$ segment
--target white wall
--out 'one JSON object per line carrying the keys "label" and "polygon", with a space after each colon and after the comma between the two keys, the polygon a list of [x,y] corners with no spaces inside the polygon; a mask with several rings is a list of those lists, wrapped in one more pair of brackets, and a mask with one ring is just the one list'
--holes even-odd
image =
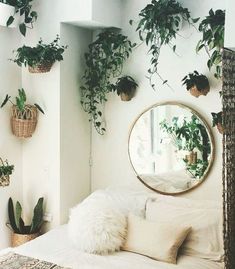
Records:
{"label": "white wall", "polygon": [[[135,175],[128,158],[128,137],[132,124],[140,113],[148,107],[156,103],[167,101],[177,101],[192,107],[196,110],[206,119],[208,123],[211,123],[211,112],[217,112],[221,110],[221,102],[219,96],[221,85],[214,79],[212,74],[208,72],[206,64],[207,58],[206,53],[200,53],[200,55],[196,55],[195,48],[200,35],[194,28],[185,24],[177,40],[177,53],[180,56],[175,55],[168,47],[164,47],[161,51],[159,70],[162,76],[168,79],[170,84],[174,90],[162,85],[161,81],[157,81],[157,92],[153,91],[145,77],[147,73],[150,58],[147,54],[148,50],[144,44],[136,49],[125,68],[125,73],[129,74],[135,78],[139,85],[136,97],[129,102],[121,102],[118,96],[110,94],[105,107],[105,111],[107,126],[107,133],[103,136],[99,136],[93,129],[93,156],[92,179],[92,190],[106,187],[110,185],[117,185],[129,184],[143,186],[138,181]],[[222,146],[221,137],[215,129],[212,130],[216,141],[216,156],[212,171],[208,177],[202,185],[193,191],[184,195],[196,199],[212,199],[217,200],[222,198],[222,182],[221,178],[222,160]],[[196,98],[191,96],[181,84],[181,79],[189,72],[196,70],[207,75],[211,83],[211,92],[205,97]],[[123,1],[123,17],[122,17],[124,33],[128,35],[132,40],[138,41],[138,35],[135,31],[135,26],[130,26],[128,22],[131,19],[137,20],[138,12],[150,1],[144,0],[131,0],[127,1]],[[219,0],[209,0],[189,1],[185,0],[180,2],[191,11],[193,17],[206,16],[210,8],[224,8],[224,3]]]}
{"label": "white wall", "polygon": [[[13,197],[14,201],[18,200],[22,200],[22,157],[21,155],[22,145],[21,141],[12,135],[10,127],[10,107],[12,106],[8,105],[0,110],[0,122],[1,126],[0,131],[0,157],[4,160],[8,159],[9,163],[15,165],[15,170],[10,178],[10,185],[7,187],[0,187],[0,249],[9,245],[10,232],[8,228],[6,228],[5,224],[8,218],[7,209],[7,205],[9,197]],[[0,53],[0,102],[2,102],[7,93],[13,96],[17,95],[17,90],[21,85],[21,75],[19,69],[11,62],[8,59],[12,57],[12,51],[17,43],[19,42],[19,37],[14,29],[7,29],[4,27],[0,27],[0,38],[1,42]]]}
{"label": "white wall", "polygon": [[235,35],[234,20],[235,8],[235,4],[234,0],[226,0],[226,18],[225,22],[226,26],[225,31],[225,47],[235,50]]}

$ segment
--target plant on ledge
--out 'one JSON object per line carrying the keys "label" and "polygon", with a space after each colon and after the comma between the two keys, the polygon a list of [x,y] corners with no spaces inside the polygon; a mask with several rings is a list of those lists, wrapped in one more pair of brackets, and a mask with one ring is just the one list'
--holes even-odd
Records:
{"label": "plant on ledge", "polygon": [[32,11],[32,4],[33,0],[0,0],[1,3],[9,5],[14,7],[15,8],[14,13],[8,19],[6,23],[6,26],[11,26],[14,21],[16,17],[19,14],[22,18],[23,16],[23,22],[20,23],[19,26],[20,33],[25,36],[26,34],[27,28],[33,28],[33,24],[37,19],[37,13],[36,11]]}
{"label": "plant on ledge", "polygon": [[84,109],[89,115],[89,119],[93,124],[97,132],[102,135],[104,134],[106,130],[103,122],[102,121],[103,114],[101,111],[101,107],[107,100],[106,95],[114,90],[114,86],[112,83],[113,78],[120,76],[124,63],[129,56],[135,44],[132,44],[127,37],[118,32],[113,28],[109,28],[99,34],[94,42],[89,45],[89,49],[85,56],[86,67],[83,79],[83,84],[80,88],[81,92],[81,103]]}
{"label": "plant on ledge", "polygon": [[221,65],[222,61],[222,51],[224,44],[225,19],[225,11],[221,10],[216,10],[215,12],[211,9],[208,16],[201,22],[199,26],[199,30],[202,34],[203,35],[201,41],[200,39],[197,45],[196,50],[198,52],[203,48],[204,48],[209,57],[207,64],[210,71],[212,67],[215,67],[215,72],[214,76],[219,79],[221,76],[222,69]]}
{"label": "plant on ledge", "polygon": [[222,111],[218,113],[216,113],[212,112],[211,115],[212,113],[213,123],[213,127],[215,127],[216,126],[219,132],[219,133],[223,134],[224,133],[223,118],[223,113]]}
{"label": "plant on ledge", "polygon": [[63,56],[62,56],[67,46],[63,46],[59,45],[59,41],[60,39],[58,35],[55,40],[48,44],[43,43],[42,39],[41,38],[36,47],[32,47],[26,46],[24,45],[16,50],[16,54],[15,59],[11,59],[19,66],[28,66],[29,70],[29,72],[34,73],[44,73],[49,72],[53,64],[57,61],[61,61],[63,60]]}
{"label": "plant on ledge", "polygon": [[0,187],[4,187],[9,185],[10,183],[10,176],[12,173],[14,169],[14,165],[9,165],[8,161],[6,159],[5,163],[0,157]]}
{"label": "plant on ledge", "polygon": [[5,106],[8,102],[9,101],[12,105],[12,114],[11,121],[12,133],[16,136],[22,138],[26,138],[31,137],[35,130],[37,125],[38,111],[38,109],[41,113],[45,114],[41,107],[37,104],[32,105],[26,104],[26,94],[23,88],[18,90],[18,96],[16,97],[16,101],[14,104],[11,100],[11,96],[7,94],[2,104],[1,103],[1,108]]}
{"label": "plant on ledge", "polygon": [[13,232],[12,241],[12,246],[15,247],[26,242],[36,238],[37,236],[38,238],[43,222],[43,202],[44,198],[40,197],[34,209],[34,213],[31,224],[26,226],[22,218],[22,208],[21,204],[17,201],[15,208],[14,207],[12,198],[9,198],[8,205],[8,209],[9,223],[10,227]]}
{"label": "plant on ledge", "polygon": [[196,71],[192,72],[194,73],[190,73],[187,75],[182,79],[183,85],[186,85],[187,90],[189,90],[192,96],[198,97],[201,95],[202,95],[206,96],[208,93],[210,89],[210,87],[208,79],[205,75],[201,74],[200,74]]}
{"label": "plant on ledge", "polygon": [[[189,24],[196,23],[200,18],[194,19],[190,18],[190,13],[188,9],[183,7],[175,0],[152,0],[145,8],[141,10],[139,14],[140,18],[136,31],[138,32],[140,40],[145,42],[149,49],[149,53],[151,53],[151,66],[148,71],[149,75],[148,77],[152,86],[155,90],[155,84],[151,82],[153,75],[158,75],[164,84],[168,82],[162,78],[158,72],[158,69],[160,50],[163,45],[169,45],[175,53],[176,46],[171,43],[175,39],[180,28],[181,23],[184,21],[188,22]],[[130,24],[134,23],[131,19]]]}
{"label": "plant on ledge", "polygon": [[130,101],[133,97],[135,93],[136,89],[138,86],[138,85],[135,81],[131,76],[125,76],[118,78],[118,79],[114,87],[114,91],[116,91],[119,96],[120,94],[122,102],[123,101]]}

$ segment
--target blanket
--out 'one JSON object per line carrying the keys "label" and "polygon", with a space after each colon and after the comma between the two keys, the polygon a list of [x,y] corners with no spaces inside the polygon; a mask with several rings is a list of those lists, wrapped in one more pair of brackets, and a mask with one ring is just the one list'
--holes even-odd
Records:
{"label": "blanket", "polygon": [[0,269],[68,269],[70,268],[65,268],[49,262],[43,261],[29,257],[20,255],[15,253],[9,253],[1,257],[0,258]]}

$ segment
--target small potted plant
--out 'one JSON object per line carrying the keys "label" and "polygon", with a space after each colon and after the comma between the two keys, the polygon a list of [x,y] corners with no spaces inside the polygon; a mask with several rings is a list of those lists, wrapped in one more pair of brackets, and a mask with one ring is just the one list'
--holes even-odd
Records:
{"label": "small potted plant", "polygon": [[198,97],[202,95],[206,96],[208,93],[210,89],[209,81],[207,77],[205,75],[201,74],[200,74],[196,71],[192,72],[194,73],[190,73],[183,78],[182,80],[183,84],[181,85],[186,85],[187,90],[190,91],[191,95]]}
{"label": "small potted plant", "polygon": [[5,163],[0,157],[0,187],[4,187],[9,185],[10,183],[10,176],[12,173],[14,169],[14,165],[9,165],[8,161],[6,159]]}
{"label": "small potted plant", "polygon": [[224,132],[223,119],[223,115],[222,111],[218,113],[210,113],[212,114],[213,122],[213,127],[215,127],[216,126],[219,132],[219,133],[223,134]]}
{"label": "small potted plant", "polygon": [[17,201],[15,208],[14,207],[12,198],[9,198],[8,205],[8,212],[9,220],[8,227],[13,231],[11,240],[12,242],[12,246],[15,247],[34,239],[40,235],[40,231],[43,223],[43,202],[44,198],[40,197],[34,209],[34,212],[31,224],[26,226],[22,218],[22,208],[21,204]]}
{"label": "small potted plant", "polygon": [[[36,11],[32,11],[32,4],[33,0],[27,0],[22,1],[16,0],[0,0],[0,23],[1,25],[10,27],[11,26],[16,26],[18,23],[19,27],[20,33],[25,36],[26,34],[27,28],[33,28],[33,24],[37,19],[37,13]],[[18,22],[19,18],[20,17],[24,19],[20,22]]]}
{"label": "small potted plant", "polygon": [[45,114],[41,107],[37,104],[32,105],[26,104],[26,100],[27,100],[25,92],[23,88],[18,90],[18,96],[16,97],[16,101],[15,105],[11,100],[11,96],[7,94],[2,104],[1,103],[1,108],[6,105],[9,101],[12,105],[12,112],[11,123],[12,131],[14,135],[20,138],[26,138],[31,137],[35,130],[37,125],[38,115],[38,109],[41,113]]}
{"label": "small potted plant", "polygon": [[114,87],[114,90],[118,93],[116,94],[120,95],[122,101],[130,101],[133,97],[135,93],[136,89],[138,86],[138,85],[135,81],[131,76],[125,76],[118,78],[118,79]]}
{"label": "small potted plant", "polygon": [[67,46],[63,46],[59,45],[59,41],[60,39],[58,35],[55,40],[48,44],[43,43],[42,39],[41,38],[36,47],[32,47],[26,46],[24,45],[16,50],[16,54],[15,59],[11,59],[19,66],[28,66],[29,72],[34,73],[45,73],[50,71],[53,64],[57,61],[61,61],[63,60],[63,56],[62,56]]}

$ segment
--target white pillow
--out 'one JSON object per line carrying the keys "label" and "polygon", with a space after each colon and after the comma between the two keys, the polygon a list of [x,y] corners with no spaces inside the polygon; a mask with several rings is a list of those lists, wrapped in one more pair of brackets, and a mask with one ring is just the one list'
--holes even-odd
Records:
{"label": "white pillow", "polygon": [[222,209],[209,207],[203,209],[201,202],[193,207],[189,207],[187,202],[185,207],[181,203],[172,204],[164,202],[164,199],[156,199],[155,201],[152,199],[148,199],[146,206],[146,219],[153,221],[160,221],[173,223],[176,225],[189,225],[193,228],[182,248],[182,253],[186,255],[209,259],[215,261],[221,261],[224,253],[223,249],[222,224]]}
{"label": "white pillow", "polygon": [[71,210],[70,219],[68,225],[69,238],[77,249],[86,252],[96,254],[107,254],[119,250],[124,241],[126,234],[126,217],[117,209],[113,203],[109,202],[109,204],[101,195],[99,198],[92,195],[90,197],[80,204]]}
{"label": "white pillow", "polygon": [[148,221],[140,217],[136,216],[132,214],[129,214],[128,219],[128,229],[126,242],[122,248],[124,250],[141,254],[150,257],[159,261],[176,264],[178,250],[184,241],[191,229],[188,225],[187,227],[176,225],[173,223],[159,222],[160,221],[154,222]]}

